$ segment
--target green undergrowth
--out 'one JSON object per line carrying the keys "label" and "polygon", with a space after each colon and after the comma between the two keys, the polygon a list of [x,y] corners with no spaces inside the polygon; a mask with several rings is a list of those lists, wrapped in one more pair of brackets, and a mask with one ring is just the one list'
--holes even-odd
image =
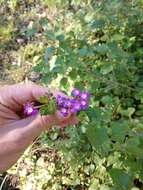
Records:
{"label": "green undergrowth", "polygon": [[[142,27],[143,21],[143,4],[142,0],[123,1],[111,0],[104,1],[80,0],[63,1],[61,0],[53,1],[45,1],[38,3],[44,13],[39,17],[33,17],[32,22],[28,17],[24,26],[18,33],[25,41],[23,45],[24,56],[23,60],[31,63],[34,71],[41,78],[35,82],[46,85],[54,84],[66,92],[70,92],[72,86],[90,91],[91,97],[90,108],[86,111],[82,122],[75,126],[70,126],[62,131],[56,128],[41,135],[38,146],[39,153],[35,155],[31,153],[31,157],[27,154],[24,162],[30,169],[28,177],[24,177],[23,171],[28,171],[21,168],[19,171],[23,187],[29,182],[32,187],[37,189],[70,190],[80,190],[84,189],[95,190],[137,190],[143,188],[143,119],[143,31]],[[12,28],[8,29],[1,34],[7,36]],[[16,4],[15,9],[20,5]],[[6,37],[6,41],[11,39]]]}

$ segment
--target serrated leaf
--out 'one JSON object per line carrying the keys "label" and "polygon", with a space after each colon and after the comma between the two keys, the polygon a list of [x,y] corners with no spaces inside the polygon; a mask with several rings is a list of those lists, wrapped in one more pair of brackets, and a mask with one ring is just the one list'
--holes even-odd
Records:
{"label": "serrated leaf", "polygon": [[78,52],[79,56],[82,57],[86,56],[88,54],[88,50],[87,47],[84,47],[78,50]]}
{"label": "serrated leaf", "polygon": [[109,173],[114,183],[115,184],[116,184],[119,189],[120,190],[125,190],[129,189],[129,188],[131,184],[132,177],[128,174],[122,170],[117,168],[113,168],[109,170]]}
{"label": "serrated leaf", "polygon": [[125,121],[115,121],[111,122],[111,139],[118,142],[122,143],[124,141],[125,137],[128,133],[130,129],[129,127],[129,123]]}
{"label": "serrated leaf", "polygon": [[120,111],[121,115],[129,117],[131,117],[135,111],[135,108],[131,107],[130,107],[126,110],[122,110]]}
{"label": "serrated leaf", "polygon": [[89,108],[87,111],[87,115],[89,116],[90,120],[96,121],[96,123],[101,123],[102,122],[106,123],[110,122],[110,121],[112,117],[112,111],[108,109],[94,108]]}
{"label": "serrated leaf", "polygon": [[102,126],[101,128],[97,128],[96,124],[93,124],[88,127],[86,132],[88,139],[92,146],[98,153],[103,155],[107,155],[111,147],[110,146],[110,141],[107,133],[107,129],[106,128]]}
{"label": "serrated leaf", "polygon": [[44,104],[49,102],[48,98],[46,97],[48,96],[42,96],[37,100],[41,103]]}
{"label": "serrated leaf", "polygon": [[106,24],[105,20],[101,19],[97,19],[99,20],[95,20],[95,21],[91,23],[91,28],[94,29],[100,29],[104,28],[105,24]]}
{"label": "serrated leaf", "polygon": [[111,106],[113,103],[114,102],[112,97],[108,95],[104,96],[103,96],[101,100],[103,104],[104,103],[106,105]]}
{"label": "serrated leaf", "polygon": [[124,35],[120,34],[114,34],[111,39],[115,41],[122,41],[120,40],[124,39]]}
{"label": "serrated leaf", "polygon": [[58,40],[61,42],[62,42],[66,39],[65,38],[64,34],[59,34],[61,35],[57,35],[56,38]]}
{"label": "serrated leaf", "polygon": [[115,42],[112,42],[108,44],[109,52],[108,56],[111,58],[116,59],[118,60],[127,58],[128,55],[127,54],[121,47],[118,47],[120,46],[116,43],[118,42],[113,41]]}
{"label": "serrated leaf", "polygon": [[99,53],[102,54],[106,54],[108,52],[108,48],[107,44],[98,44],[100,45],[96,46],[95,50]]}
{"label": "serrated leaf", "polygon": [[111,64],[107,63],[108,64],[103,64],[105,65],[101,66],[101,68],[100,72],[104,75],[105,75],[111,72],[112,70],[113,72],[113,66]]}
{"label": "serrated leaf", "polygon": [[125,145],[125,149],[128,154],[136,156],[141,157],[143,156],[142,148],[140,148],[140,140],[138,136],[133,136],[135,137],[131,137],[126,141]]}

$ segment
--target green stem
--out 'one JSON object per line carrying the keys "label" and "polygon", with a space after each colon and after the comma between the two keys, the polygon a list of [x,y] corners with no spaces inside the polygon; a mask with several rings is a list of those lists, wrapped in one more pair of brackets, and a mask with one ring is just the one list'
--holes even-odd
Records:
{"label": "green stem", "polygon": [[35,109],[40,108],[44,106],[48,106],[48,103],[44,104],[38,106],[34,106],[34,108],[37,108]]}

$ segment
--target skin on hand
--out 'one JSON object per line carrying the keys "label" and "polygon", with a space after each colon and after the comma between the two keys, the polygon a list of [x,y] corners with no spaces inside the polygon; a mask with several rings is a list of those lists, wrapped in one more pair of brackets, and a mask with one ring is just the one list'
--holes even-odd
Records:
{"label": "skin on hand", "polygon": [[[70,114],[65,118],[57,111],[54,115],[42,116],[39,114],[32,116],[24,118],[23,119],[19,113],[22,111],[24,103],[35,101],[41,96],[45,94],[49,90],[45,87],[43,87],[33,84],[18,84],[14,85],[9,85],[0,87],[0,172],[3,172],[10,168],[20,157],[33,140],[40,135],[42,131],[48,129],[53,126],[57,125],[63,127],[73,124],[77,124],[78,121],[75,115]],[[53,91],[54,97],[62,93],[57,91]]]}

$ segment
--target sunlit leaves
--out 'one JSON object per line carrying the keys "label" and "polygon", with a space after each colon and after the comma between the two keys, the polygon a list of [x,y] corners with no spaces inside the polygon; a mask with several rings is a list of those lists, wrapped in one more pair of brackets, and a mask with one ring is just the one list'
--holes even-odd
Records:
{"label": "sunlit leaves", "polygon": [[[71,1],[69,7],[65,4],[64,16],[54,22],[54,25],[50,25],[49,21],[45,19],[40,20],[42,27],[47,27],[44,31],[44,36],[48,45],[43,54],[45,58],[42,62],[35,67],[35,70],[42,74],[42,82],[47,85],[52,81],[57,80],[60,88],[68,91],[71,86],[83,90],[85,89],[91,92],[92,95],[89,109],[85,113],[79,116],[80,122],[77,127],[69,127],[66,131],[66,137],[60,137],[60,140],[54,143],[59,150],[63,153],[65,159],[74,167],[84,162],[83,160],[89,159],[90,155],[96,153],[95,158],[90,162],[96,162],[99,155],[99,159],[96,163],[94,174],[94,181],[92,178],[89,189],[107,189],[111,187],[112,189],[121,190],[131,189],[133,186],[132,174],[141,173],[140,163],[139,159],[143,156],[142,150],[143,146],[142,136],[143,108],[143,94],[142,90],[143,84],[142,69],[143,71],[142,60],[142,36],[141,25],[143,16],[140,5],[134,1],[130,3],[127,1],[120,1],[114,0],[112,1],[100,1],[95,3],[92,1]],[[99,180],[99,173],[104,173],[108,175],[102,175]],[[79,180],[76,181],[70,184],[80,184]],[[84,172],[88,173],[87,166]],[[53,137],[57,138],[57,134]],[[62,180],[66,183],[66,179]]]}

